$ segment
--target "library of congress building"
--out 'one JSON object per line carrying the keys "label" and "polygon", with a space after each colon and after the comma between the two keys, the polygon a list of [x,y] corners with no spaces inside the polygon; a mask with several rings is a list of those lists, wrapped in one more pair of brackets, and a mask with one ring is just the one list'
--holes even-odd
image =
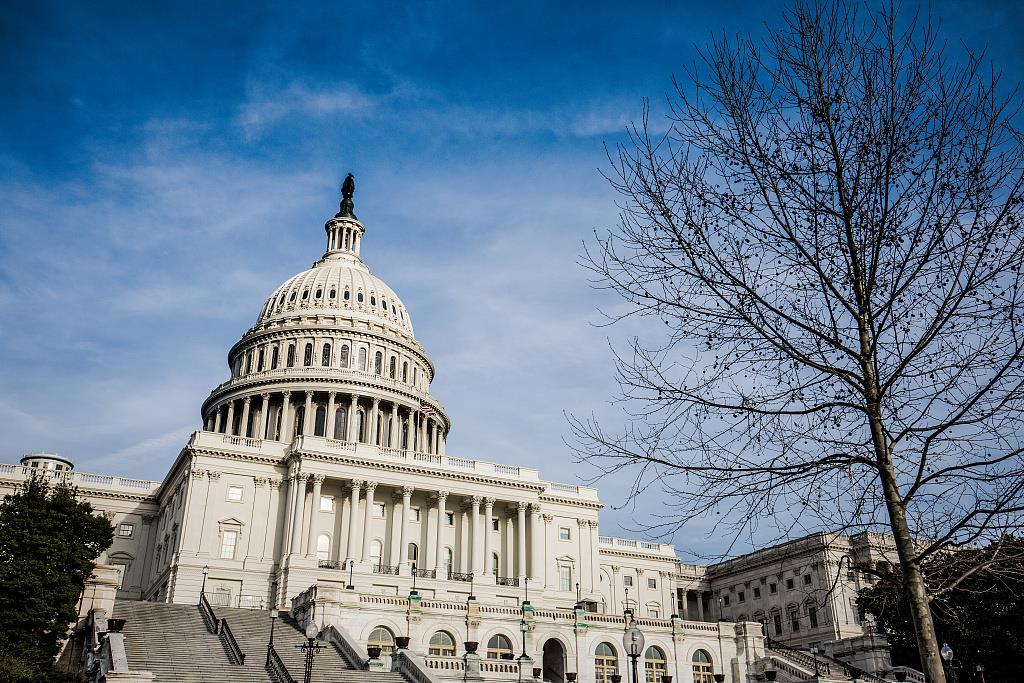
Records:
{"label": "library of congress building", "polygon": [[[852,599],[869,577],[856,568],[891,561],[893,549],[884,535],[814,535],[711,566],[684,563],[671,544],[601,535],[599,527],[600,500],[597,489],[545,480],[538,470],[446,452],[452,418],[430,390],[436,369],[415,335],[410,312],[392,288],[373,275],[361,255],[366,228],[354,213],[352,178],[345,183],[341,208],[326,224],[326,251],[320,259],[276,288],[227,356],[230,377],[214,388],[201,406],[201,422],[160,482],[80,472],[65,457],[37,452],[0,468],[0,493],[9,493],[34,474],[67,480],[115,525],[115,542],[101,557],[83,609],[81,661],[91,661],[94,680],[302,680],[304,662],[288,638],[301,645],[311,632],[324,647],[314,658],[314,670],[324,673],[336,659],[339,673],[314,680],[359,680],[358,675],[427,683],[444,680],[617,681],[634,675],[652,683],[806,679],[824,665],[838,681],[862,668],[888,677],[885,646],[859,619]],[[190,618],[211,647],[193,641],[191,652],[178,657],[172,649],[190,632]],[[278,622],[273,647],[267,644],[273,616]],[[103,642],[116,651],[102,658]]]}

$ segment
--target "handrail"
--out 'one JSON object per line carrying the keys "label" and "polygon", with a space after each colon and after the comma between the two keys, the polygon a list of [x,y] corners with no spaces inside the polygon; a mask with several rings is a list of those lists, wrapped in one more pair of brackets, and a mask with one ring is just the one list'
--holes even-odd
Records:
{"label": "handrail", "polygon": [[214,612],[206,596],[205,592],[200,592],[199,609],[204,621],[204,623],[211,634],[216,634],[220,631],[218,625],[219,621]]}
{"label": "handrail", "polygon": [[439,683],[439,681],[429,669],[428,665],[423,662],[419,656],[408,650],[397,650],[392,656],[392,671],[402,674],[404,678],[412,683]]}
{"label": "handrail", "polygon": [[333,625],[328,625],[324,631],[324,638],[335,646],[354,669],[361,670],[367,669],[369,658],[368,654],[361,644],[354,640],[346,631]]}
{"label": "handrail", "polygon": [[246,655],[242,651],[229,626],[226,619],[221,619],[219,623],[220,627],[220,638],[222,643],[232,659],[234,664],[239,665],[244,665]]}
{"label": "handrail", "polygon": [[268,644],[268,654],[265,668],[278,683],[296,683],[280,658],[272,644]]}

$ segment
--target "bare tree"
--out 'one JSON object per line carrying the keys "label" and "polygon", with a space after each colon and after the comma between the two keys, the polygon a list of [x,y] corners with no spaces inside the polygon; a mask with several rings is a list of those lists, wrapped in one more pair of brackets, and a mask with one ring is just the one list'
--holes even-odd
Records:
{"label": "bare tree", "polygon": [[798,529],[889,529],[894,537],[915,623],[922,665],[929,681],[944,681],[921,562],[955,546],[983,543],[1020,529],[1024,507],[1024,464],[1019,426],[1024,408],[1024,232],[1021,225],[1024,157],[1015,126],[1016,93],[1000,93],[1000,78],[969,50],[951,59],[931,20],[827,1],[796,4],[763,42],[748,38],[713,40],[684,84],[677,80],[666,133],[655,132],[647,114],[611,156],[611,184],[623,196],[619,225],[597,236],[584,257],[598,284],[624,297],[628,315],[663,320],[665,335],[652,344],[637,340],[616,356],[619,385],[631,417],[624,431],[608,431],[593,418],[569,418],[578,455],[607,474],[629,470],[635,477],[633,495],[656,479],[667,491],[670,512],[658,525],[663,531],[713,512],[717,527],[741,534],[772,521],[781,538]]}

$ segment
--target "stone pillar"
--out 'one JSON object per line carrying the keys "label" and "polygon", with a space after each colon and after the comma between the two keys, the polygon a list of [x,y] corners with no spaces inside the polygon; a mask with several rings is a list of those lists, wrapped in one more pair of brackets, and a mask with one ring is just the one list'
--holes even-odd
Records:
{"label": "stone pillar", "polygon": [[378,484],[374,481],[368,481],[366,484],[366,494],[362,544],[360,556],[360,561],[368,561],[370,553],[370,545],[372,538],[370,531],[372,527],[373,512],[375,489]]}
{"label": "stone pillar", "polygon": [[442,490],[437,493],[437,522],[435,552],[434,565],[432,568],[439,572],[442,571],[444,559],[443,531],[445,527],[446,517],[446,504],[448,495],[448,491]]}
{"label": "stone pillar", "polygon": [[528,504],[521,500],[517,505],[517,517],[516,521],[517,541],[516,554],[517,552],[516,575],[521,580],[527,576],[526,569],[526,509]]}
{"label": "stone pillar", "polygon": [[426,420],[425,416],[421,414],[420,416],[419,427],[418,450],[421,452],[427,452],[428,449],[426,441]]}
{"label": "stone pillar", "polygon": [[248,429],[248,421],[250,412],[251,396],[246,396],[243,401],[243,408],[239,431],[239,435],[248,438],[250,435]]}
{"label": "stone pillar", "polygon": [[379,416],[379,408],[380,398],[373,397],[370,420],[370,432],[369,437],[367,440],[370,445],[380,445],[380,433],[378,428]]}
{"label": "stone pillar", "polygon": [[324,434],[325,438],[334,438],[335,434],[334,430],[335,428],[337,407],[336,402],[336,392],[332,391],[328,393],[328,403],[325,421]]}
{"label": "stone pillar", "polygon": [[544,539],[545,557],[544,561],[545,569],[545,588],[549,588],[558,587],[556,582],[558,578],[557,567],[554,560],[554,555],[548,551],[551,547],[551,524],[554,518],[552,515],[542,515],[542,519],[544,523]]}
{"label": "stone pillar", "polygon": [[294,503],[296,483],[295,482],[295,467],[290,467],[285,479],[287,483],[287,491],[286,498],[283,509],[284,513],[284,523],[282,528],[280,552],[281,559],[288,554],[291,545],[290,536],[291,538],[292,517],[294,510]]}
{"label": "stone pillar", "polygon": [[353,560],[356,541],[357,522],[356,521],[358,510],[360,494],[360,490],[363,484],[361,480],[354,479],[351,483],[351,491],[349,521],[347,551],[346,560]]}
{"label": "stone pillar", "polygon": [[468,555],[469,559],[469,572],[476,573],[480,570],[480,565],[477,558],[478,554],[476,549],[480,541],[479,530],[480,504],[482,500],[480,496],[473,496],[471,500],[471,514]]}
{"label": "stone pillar", "polygon": [[320,503],[324,475],[320,474],[312,474],[313,490],[310,517],[308,540],[306,553],[307,557],[317,557],[317,546],[319,531]]}
{"label": "stone pillar", "polygon": [[221,406],[217,406],[215,410],[215,420],[213,430],[215,432],[220,432],[221,424]]}
{"label": "stone pillar", "polygon": [[530,507],[531,514],[530,537],[531,544],[530,574],[534,581],[541,579],[544,575],[544,570],[543,557],[544,553],[543,544],[544,537],[543,532],[543,523],[541,519],[541,508],[539,504],[531,502]]}
{"label": "stone pillar", "polygon": [[291,554],[299,554],[301,546],[301,534],[303,523],[303,513],[305,497],[305,490],[306,482],[309,477],[309,473],[303,472],[297,472],[295,478],[295,487],[296,495],[294,501],[293,518],[292,516]]}
{"label": "stone pillar", "polygon": [[411,505],[411,496],[414,490],[413,486],[404,486],[402,490],[402,512],[400,532],[400,537],[399,560],[397,564],[402,565],[407,561],[407,551],[409,516]]}
{"label": "stone pillar", "polygon": [[270,393],[264,393],[260,395],[262,399],[260,417],[260,428],[258,438],[265,439],[269,437],[268,433],[269,405]]}
{"label": "stone pillar", "polygon": [[703,602],[703,591],[697,590],[695,593],[697,600],[697,605],[698,621],[705,621],[704,615]]}
{"label": "stone pillar", "polygon": [[292,421],[290,417],[290,391],[283,391],[283,400],[281,412],[281,440],[289,444],[292,439]]}
{"label": "stone pillar", "polygon": [[302,435],[312,435],[314,431],[315,416],[313,406],[313,391],[305,391],[305,402]]}
{"label": "stone pillar", "polygon": [[400,434],[398,416],[398,405],[393,403],[391,410],[391,421],[389,433],[388,446],[391,448],[400,448],[399,438],[400,440]]}
{"label": "stone pillar", "polygon": [[227,421],[226,426],[225,433],[229,435],[234,435],[234,400],[228,401],[228,406]]}
{"label": "stone pillar", "polygon": [[682,605],[681,615],[682,619],[688,621],[689,619],[688,597],[689,591],[684,589],[682,592],[682,597],[681,601]]}
{"label": "stone pillar", "polygon": [[436,419],[432,419],[431,442],[430,452],[435,455],[438,451],[438,442],[439,424]]}
{"label": "stone pillar", "polygon": [[358,439],[358,435],[357,431],[358,427],[358,396],[354,394],[351,397],[351,403],[348,418],[348,436],[347,440],[350,442],[356,442]]}
{"label": "stone pillar", "polygon": [[444,455],[446,454],[446,434],[442,432],[439,438],[439,454]]}
{"label": "stone pillar", "polygon": [[591,580],[590,589],[592,593],[596,594],[598,590],[599,578],[600,571],[599,560],[598,533],[598,520],[589,520],[589,531],[591,559]]}
{"label": "stone pillar", "polygon": [[484,554],[483,563],[483,571],[486,576],[491,576],[495,569],[492,562],[491,530],[491,526],[493,514],[493,506],[496,499],[488,497],[484,499],[483,549]]}

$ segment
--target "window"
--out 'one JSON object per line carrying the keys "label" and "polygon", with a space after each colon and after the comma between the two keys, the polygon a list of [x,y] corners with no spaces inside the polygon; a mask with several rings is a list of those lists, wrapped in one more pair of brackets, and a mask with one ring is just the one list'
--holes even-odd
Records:
{"label": "window", "polygon": [[385,504],[381,503],[374,503],[373,508],[373,514],[374,518],[383,519],[385,518]]}
{"label": "window", "polygon": [[633,577],[629,575],[624,575],[623,580],[624,585],[628,587],[632,587],[633,585]]}
{"label": "window", "polygon": [[804,585],[810,585],[812,581],[812,578],[810,574],[805,574],[803,577],[803,581]]}
{"label": "window", "polygon": [[322,288],[318,288],[316,291],[314,298],[319,300],[322,296]]}
{"label": "window", "polygon": [[330,290],[329,297],[333,301],[336,297],[336,289],[333,288]]}
{"label": "window", "polygon": [[402,367],[402,381],[408,383],[408,362],[403,362]]}
{"label": "window", "polygon": [[776,635],[782,635],[783,631],[782,624],[781,614],[776,612],[772,614],[772,619],[775,632]]}
{"label": "window", "polygon": [[761,591],[759,587],[754,587],[753,592],[753,596],[756,600],[757,599],[761,597]]}
{"label": "window", "polygon": [[571,540],[571,533],[569,527],[559,527],[559,541],[567,541]]}
{"label": "window", "polygon": [[331,346],[329,343],[325,343],[323,347],[322,354],[322,363],[321,363],[323,367],[329,367],[331,359]]}
{"label": "window", "polygon": [[491,558],[492,562],[492,576],[498,577],[499,557],[498,553],[493,553]]}
{"label": "window", "polygon": [[374,355],[374,374],[378,375],[382,374],[382,370],[383,356],[381,352],[377,351]]}
{"label": "window", "polygon": [[134,529],[134,524],[128,523],[119,524],[117,533],[118,537],[127,538],[132,537]]}
{"label": "window", "polygon": [[364,348],[360,348],[358,352],[358,370],[362,371],[366,371],[367,359],[367,350]]}
{"label": "window", "polygon": [[714,683],[713,670],[713,665],[711,657],[705,650],[699,650],[694,653],[692,660],[693,683]]}
{"label": "window", "polygon": [[561,591],[568,591],[572,590],[571,582],[571,567],[567,566],[560,566],[558,570],[559,572],[559,586]]}
{"label": "window", "polygon": [[345,289],[343,293],[343,298],[346,302],[350,300],[350,291],[349,289]]}
{"label": "window", "polygon": [[364,300],[364,295],[361,291],[357,293],[357,297],[356,298],[358,303],[362,303]]}
{"label": "window", "polygon": [[787,590],[792,590],[794,587],[794,582],[792,578],[787,578],[785,582],[785,583]]}
{"label": "window", "polygon": [[738,594],[738,602],[742,602],[741,603],[745,601],[745,591],[739,591]]}
{"label": "window", "polygon": [[769,584],[769,590],[770,594],[776,594],[777,592],[777,584]]}
{"label": "window", "polygon": [[818,621],[816,609],[816,606],[812,605],[807,605],[807,611],[809,622],[809,626],[812,628],[818,628]]}
{"label": "window", "polygon": [[415,543],[409,543],[407,549],[407,559],[415,564],[418,560],[418,545]]}
{"label": "window", "polygon": [[505,636],[500,634],[496,634],[489,639],[487,646],[487,659],[512,659],[512,653],[511,641]]}
{"label": "window", "polygon": [[296,355],[295,345],[289,345],[287,353],[287,367],[293,367],[295,364],[295,353]]}
{"label": "window", "polygon": [[452,571],[453,565],[453,551],[451,547],[446,547],[443,552],[443,574],[448,574]]}
{"label": "window", "polygon": [[334,498],[331,496],[321,496],[320,501],[320,512],[334,512]]}
{"label": "window", "polygon": [[494,531],[498,531],[500,530],[500,526],[499,519],[497,518],[492,518],[491,521],[491,530]]}
{"label": "window", "polygon": [[450,512],[445,512],[446,525],[451,526],[455,526],[455,517],[454,513]]}
{"label": "window", "polygon": [[656,589],[657,587],[657,580],[653,578],[648,578],[648,583],[647,581],[648,588],[652,589]]}
{"label": "window", "polygon": [[617,674],[617,657],[616,652],[613,646],[607,643],[600,643],[597,648],[595,654],[595,681],[598,683],[610,683],[611,676]]}
{"label": "window", "polygon": [[222,532],[222,544],[220,557],[223,559],[234,559],[238,532],[229,530],[227,530]]}
{"label": "window", "polygon": [[329,560],[330,555],[331,540],[329,534],[319,534],[317,541],[317,556],[318,560]]}
{"label": "window", "polygon": [[303,365],[307,367],[312,365],[313,361],[313,346],[311,343],[307,343],[304,350]]}
{"label": "window", "polygon": [[381,655],[390,655],[394,649],[394,636],[386,627],[378,626],[371,631],[367,641],[367,647],[381,647]]}
{"label": "window", "polygon": [[644,655],[644,659],[645,679],[646,683],[660,683],[662,677],[666,672],[666,659],[664,653],[658,648],[653,646],[647,648]]}
{"label": "window", "polygon": [[340,366],[344,368],[348,367],[349,363],[349,346],[346,344],[342,346],[340,352],[340,358],[339,362]]}
{"label": "window", "polygon": [[382,543],[378,540],[372,540],[370,547],[370,556],[373,566],[377,567],[381,565],[382,559]]}
{"label": "window", "polygon": [[265,351],[262,347],[259,351],[258,358],[257,371],[264,371],[265,357]]}
{"label": "window", "polygon": [[429,642],[428,655],[454,657],[456,653],[454,639],[450,634],[444,631],[439,631],[434,633]]}
{"label": "window", "polygon": [[792,632],[795,633],[799,632],[800,630],[799,612],[797,608],[792,608],[789,615],[790,616],[791,628]]}
{"label": "window", "polygon": [[242,501],[243,497],[243,488],[240,486],[228,486],[227,493],[227,501],[238,502]]}
{"label": "window", "polygon": [[856,602],[856,598],[850,598],[849,602],[851,611],[853,616],[853,622],[858,625],[861,623],[861,619],[859,611]]}
{"label": "window", "polygon": [[409,521],[418,522],[420,521],[420,507],[410,507],[408,511],[407,516]]}
{"label": "window", "polygon": [[277,369],[279,361],[279,348],[275,346],[272,350],[271,361],[271,369]]}
{"label": "window", "polygon": [[396,366],[397,362],[395,356],[391,356],[389,363],[389,375],[390,379],[396,379]]}
{"label": "window", "polygon": [[127,572],[127,565],[120,563],[112,563],[111,566],[115,567],[118,571],[118,579],[117,588],[120,589],[123,587],[124,579]]}
{"label": "window", "polygon": [[376,306],[376,298],[375,296],[371,294],[370,301],[371,306]]}
{"label": "window", "polygon": [[730,596],[728,595],[724,595],[722,599],[725,606],[729,606],[730,602]]}
{"label": "window", "polygon": [[648,609],[648,617],[655,619],[660,619],[660,608],[656,606],[650,606]]}

